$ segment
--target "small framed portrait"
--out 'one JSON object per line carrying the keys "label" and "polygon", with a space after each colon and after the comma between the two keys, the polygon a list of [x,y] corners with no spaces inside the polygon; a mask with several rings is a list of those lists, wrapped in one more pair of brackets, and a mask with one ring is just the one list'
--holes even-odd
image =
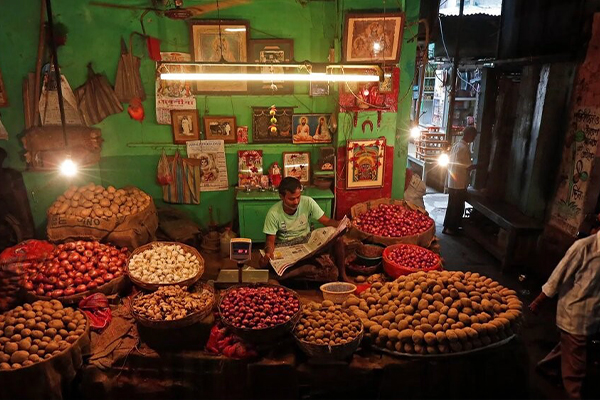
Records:
{"label": "small framed portrait", "polygon": [[222,140],[226,143],[236,143],[237,139],[236,120],[234,116],[204,116],[204,120],[205,138],[208,140]]}
{"label": "small framed portrait", "polygon": [[238,126],[237,129],[237,143],[248,143],[248,126]]}
{"label": "small framed portrait", "polygon": [[[249,62],[270,64],[293,63],[293,40],[289,39],[254,39],[249,41]],[[263,82],[254,82],[250,83],[250,92],[258,94],[291,94],[294,90],[294,82],[272,81],[265,81]],[[257,69],[262,73],[271,74],[283,73],[282,67],[262,67]]]}
{"label": "small framed portrait", "polygon": [[293,123],[292,129],[293,135],[293,144],[310,143],[331,143],[333,135],[329,127],[329,121],[330,115],[324,114],[295,114],[292,119]]}
{"label": "small framed portrait", "polygon": [[351,13],[346,15],[343,40],[343,58],[345,62],[353,63],[358,63],[367,62],[371,63],[390,62],[395,63],[399,62],[401,48],[404,23],[404,13],[367,14],[357,14]]}
{"label": "small framed portrait", "polygon": [[329,82],[312,82],[311,80],[310,85],[310,97],[328,96],[329,94]]}
{"label": "small framed portrait", "polygon": [[346,189],[375,188],[383,187],[385,157],[385,138],[381,138],[365,140],[348,140],[347,145],[347,164]]}
{"label": "small framed portrait", "polygon": [[200,129],[198,112],[195,108],[194,110],[170,110],[173,135],[173,140],[175,144],[184,144],[188,141],[199,140],[200,134]]}
{"label": "small framed portrait", "polygon": [[[247,61],[247,48],[249,25],[247,21],[239,20],[195,20],[190,23],[190,38],[191,52],[195,62],[227,62],[234,63]],[[211,94],[222,94],[243,93],[247,92],[247,82],[231,81],[204,81],[197,82],[196,93]],[[245,72],[244,67],[232,66],[229,72]],[[206,72],[200,70],[196,72]]]}
{"label": "small framed portrait", "polygon": [[310,182],[310,152],[283,152],[283,178],[290,176],[297,178],[303,185],[308,185]]}

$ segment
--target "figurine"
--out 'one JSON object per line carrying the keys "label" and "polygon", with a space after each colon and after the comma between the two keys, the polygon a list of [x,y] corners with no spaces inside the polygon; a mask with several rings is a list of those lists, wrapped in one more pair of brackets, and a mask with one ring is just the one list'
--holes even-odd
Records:
{"label": "figurine", "polygon": [[278,162],[274,162],[269,169],[269,176],[271,183],[274,188],[278,187],[281,182],[282,178],[281,174],[281,170],[278,164]]}

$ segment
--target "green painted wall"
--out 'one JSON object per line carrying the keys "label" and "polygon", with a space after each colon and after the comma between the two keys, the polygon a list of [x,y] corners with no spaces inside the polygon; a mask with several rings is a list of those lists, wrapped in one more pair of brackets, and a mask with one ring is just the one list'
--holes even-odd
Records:
{"label": "green painted wall", "polygon": [[[155,63],[148,58],[143,39],[134,36],[134,54],[142,57],[141,74],[147,97],[144,103],[146,118],[143,123],[131,120],[126,112],[109,117],[98,125],[105,140],[100,164],[85,171],[73,182],[69,182],[55,173],[27,172],[20,137],[24,127],[21,86],[26,73],[34,71],[37,48],[40,1],[31,0],[26,2],[3,2],[0,6],[0,66],[10,103],[10,107],[0,109],[1,118],[11,137],[0,144],[9,154],[8,166],[23,171],[37,230],[42,233],[45,228],[45,210],[70,183],[93,182],[120,187],[132,183],[153,196],[158,205],[162,204],[160,187],[155,183],[156,165],[163,147],[170,155],[176,146],[151,145],[148,143],[172,143],[171,126],[156,124],[154,98]],[[379,133],[396,145],[393,195],[402,197],[406,160],[410,99],[409,92],[414,70],[415,44],[406,42],[416,33],[419,5],[417,0],[390,2],[379,0],[314,1],[304,6],[293,0],[254,0],[252,3],[221,11],[220,16],[225,19],[244,19],[250,22],[250,38],[256,39],[273,37],[294,39],[294,59],[326,62],[330,46],[334,46],[339,59],[344,13],[348,10],[396,11],[403,8],[407,15],[401,59],[400,105],[398,114],[385,113]],[[58,50],[60,65],[73,89],[85,83],[87,62],[92,62],[95,71],[105,73],[113,83],[120,54],[120,37],[127,39],[132,31],[141,31],[138,11],[107,9],[90,6],[88,0],[54,0],[53,5],[55,20],[69,27],[68,43]],[[197,96],[197,106],[201,117],[206,113],[214,115],[236,115],[238,125],[248,125],[251,137],[251,106],[296,106],[296,113],[330,113],[336,109],[336,90],[331,91],[331,96],[315,98],[308,96],[308,83],[297,83],[294,95],[280,96]],[[171,20],[149,13],[143,18],[147,34],[161,39],[161,51],[189,51],[189,35],[187,22]],[[213,206],[219,223],[230,221],[234,215],[234,192],[232,188],[222,192],[202,192],[200,206],[176,206],[190,211],[199,223],[208,220],[208,206]],[[245,148],[263,149],[265,165],[281,160],[281,152],[291,149],[292,145],[250,145],[226,145],[229,182],[233,187],[237,178],[237,150]],[[358,129],[351,126],[351,116],[340,114],[338,144],[343,144],[348,137],[359,138],[364,136],[360,130],[360,122],[368,117],[376,122],[376,113],[363,113],[359,119]],[[318,147],[311,145],[295,146],[295,150],[311,151],[312,159],[318,159]],[[140,5],[140,2],[111,0],[115,3]],[[185,3],[191,5],[207,3],[189,0]],[[216,19],[217,12],[202,17]]]}

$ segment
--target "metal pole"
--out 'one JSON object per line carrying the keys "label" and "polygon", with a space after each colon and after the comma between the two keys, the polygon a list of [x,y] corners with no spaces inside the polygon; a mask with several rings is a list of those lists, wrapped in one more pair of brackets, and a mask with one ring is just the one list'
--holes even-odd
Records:
{"label": "metal pole", "polygon": [[51,0],[46,0],[46,8],[48,21],[50,46],[52,54],[54,67],[55,71],[55,77],[57,84],[57,90],[60,114],[64,140],[65,144],[65,148],[67,151],[67,155],[70,155],[70,152],[68,148],[68,142],[66,130],[66,122],[63,99],[61,83],[61,77],[58,60],[57,51],[54,35],[52,12],[51,5]]}
{"label": "metal pole", "polygon": [[464,5],[464,0],[460,0],[459,18],[457,23],[455,53],[454,52],[452,73],[450,95],[448,111],[448,115],[446,127],[446,138],[450,143],[452,136],[452,130],[454,109],[455,105],[456,89],[456,83],[458,76],[458,66],[460,58],[459,54],[460,46],[460,39],[461,27]]}

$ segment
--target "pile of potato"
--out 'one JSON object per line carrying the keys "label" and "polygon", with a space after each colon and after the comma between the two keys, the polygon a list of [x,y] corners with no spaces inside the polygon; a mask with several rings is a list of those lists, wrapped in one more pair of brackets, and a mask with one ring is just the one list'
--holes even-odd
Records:
{"label": "pile of potato", "polygon": [[359,297],[352,296],[343,304],[362,319],[366,334],[377,346],[402,353],[433,354],[460,352],[486,346],[512,335],[522,313],[522,304],[515,291],[504,287],[490,278],[469,272],[433,271],[426,273],[422,271],[401,277],[392,282],[382,283],[374,283],[369,290],[362,292]]}
{"label": "pile of potato", "polygon": [[90,182],[89,184],[81,187],[71,186],[54,202],[48,210],[48,214],[52,215],[101,218],[105,219],[116,218],[135,214],[145,209],[151,202],[150,196],[139,189],[134,187],[122,189],[117,189],[112,186],[105,187]]}
{"label": "pile of potato", "polygon": [[299,322],[294,329],[294,333],[297,338],[314,344],[335,346],[351,342],[357,338],[362,331],[362,324],[359,318],[340,307],[327,299],[321,303],[311,303],[303,307],[302,313]]}
{"label": "pile of potato", "polygon": [[0,316],[0,370],[10,370],[28,366],[52,357],[67,349],[85,333],[86,319],[83,313],[72,308],[64,308],[58,300],[38,301],[31,304],[25,304],[5,313]]}
{"label": "pile of potato", "polygon": [[180,319],[196,312],[204,310],[213,300],[214,294],[207,289],[193,293],[186,290],[186,288],[174,285],[176,286],[164,286],[152,293],[143,295],[135,298],[132,307],[135,313],[148,319],[156,321],[170,321]]}
{"label": "pile of potato", "polygon": [[180,245],[166,245],[156,244],[155,246],[137,254],[133,255],[128,265],[129,273],[132,277],[146,283],[155,284],[171,284],[178,283],[193,277],[199,272],[200,266],[200,261],[195,255],[185,251]]}

